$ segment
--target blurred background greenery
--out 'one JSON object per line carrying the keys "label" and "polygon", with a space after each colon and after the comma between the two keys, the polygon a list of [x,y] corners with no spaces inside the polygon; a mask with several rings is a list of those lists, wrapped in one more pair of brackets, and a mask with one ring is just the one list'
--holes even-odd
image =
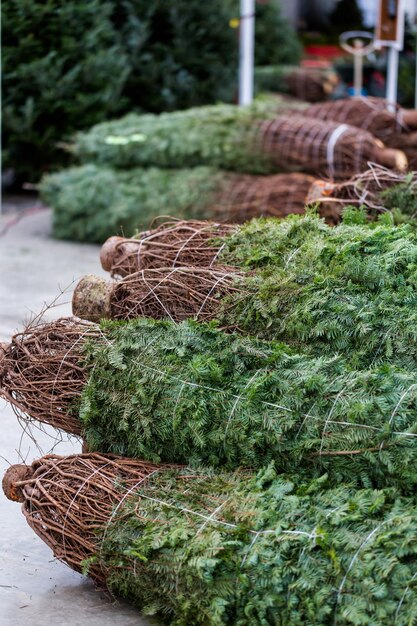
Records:
{"label": "blurred background greenery", "polygon": [[[65,164],[66,155],[57,144],[70,138],[73,132],[132,110],[160,112],[220,101],[233,102],[237,92],[238,28],[233,28],[239,15],[239,0],[151,0],[65,0],[8,0],[2,6],[3,58],[3,169],[12,168],[18,181],[26,180],[36,181],[42,172],[58,164]],[[301,46],[293,29],[281,15],[278,0],[257,4],[256,27],[256,64],[298,63],[301,53]]]}

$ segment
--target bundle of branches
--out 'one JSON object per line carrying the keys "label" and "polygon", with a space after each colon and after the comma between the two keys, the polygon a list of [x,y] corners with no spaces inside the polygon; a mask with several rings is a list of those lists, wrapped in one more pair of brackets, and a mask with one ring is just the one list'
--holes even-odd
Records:
{"label": "bundle of branches", "polygon": [[[155,319],[168,319],[176,321],[192,318],[200,321],[211,320],[218,316],[219,304],[223,302],[224,311],[232,309],[233,298],[240,287],[238,281],[241,274],[236,268],[216,265],[212,268],[191,266],[173,267],[158,267],[141,271],[127,276],[121,281],[114,283],[93,275],[86,275],[77,285],[73,295],[72,309],[75,316],[95,322],[104,318],[128,320],[138,317],[149,317]],[[228,325],[229,329],[233,329],[233,322]]]}
{"label": "bundle of branches", "polygon": [[[167,255],[169,265],[150,254],[153,269],[138,269],[116,283],[93,277],[86,277],[75,290],[73,314],[92,320],[108,317],[118,319],[131,319],[139,314],[178,321],[187,316],[196,320],[217,319],[222,327],[268,339],[281,339],[315,355],[341,353],[356,366],[386,360],[410,367],[417,356],[416,313],[414,305],[417,297],[414,269],[417,257],[417,235],[409,226],[395,227],[390,223],[367,223],[366,213],[352,209],[346,212],[345,223],[330,228],[314,215],[292,216],[281,222],[274,220],[257,220],[236,228],[228,235],[209,240],[216,262],[209,267],[200,267],[198,277],[195,266],[178,266],[173,261],[177,254],[179,241]],[[182,252],[190,245],[192,255],[193,243],[185,236]],[[144,248],[139,262],[146,264],[147,252]],[[199,279],[189,284],[188,275]],[[171,232],[160,232],[160,240]],[[384,214],[381,219],[391,218],[390,214]]]}
{"label": "bundle of branches", "polygon": [[405,154],[398,150],[388,149],[370,133],[346,124],[318,121],[314,118],[292,115],[283,115],[273,120],[265,120],[259,124],[257,137],[254,143],[262,156],[267,157],[276,170],[283,169],[289,171],[300,169],[315,174],[328,177],[332,180],[343,180],[365,169],[368,162],[372,161],[391,168],[403,171],[407,169],[407,160]]}
{"label": "bundle of branches", "polygon": [[[25,411],[30,419],[45,421],[60,429],[82,434],[90,451],[108,452],[156,462],[163,461],[228,467],[260,467],[273,460],[280,471],[299,471],[303,467],[315,476],[326,470],[333,484],[348,478],[359,483],[380,485],[395,484],[406,490],[415,489],[417,452],[415,438],[417,399],[416,372],[385,363],[358,371],[353,369],[340,357],[315,357],[298,353],[280,342],[266,342],[226,333],[209,325],[184,322],[177,324],[139,319],[127,323],[109,322],[96,328],[96,337],[76,337],[77,321],[73,321],[73,348],[56,349],[51,356],[59,366],[56,377],[40,387],[33,414],[31,406],[35,401],[30,389],[37,389],[40,375],[32,366],[42,367],[42,351],[47,361],[51,351],[42,339],[50,330],[49,326],[40,327],[36,337],[40,349],[15,362],[16,342],[25,343],[24,334],[15,339],[5,353],[0,390],[19,411]],[[85,380],[77,380],[72,398],[62,396],[58,393],[60,380],[71,376],[76,354]],[[61,400],[59,413],[49,414],[49,397],[54,394]],[[65,415],[66,409],[77,422],[75,429]],[[43,401],[44,413],[38,409]]]}
{"label": "bundle of branches", "polygon": [[[103,269],[110,272],[112,276],[122,277],[146,269],[164,266],[172,267],[187,266],[211,267],[217,260],[222,249],[223,238],[230,236],[238,230],[236,226],[196,220],[167,220],[150,230],[140,233],[132,238],[112,236],[102,246],[100,258]],[[306,204],[313,203],[319,206],[320,215],[326,217],[326,221],[336,223],[341,219],[344,207],[351,205],[366,207],[368,216],[374,217],[391,209],[395,221],[413,221],[417,216],[417,172],[401,174],[371,163],[369,169],[343,183],[336,184],[306,176],[309,192],[299,204],[298,209]],[[301,177],[299,174],[260,178],[261,180]],[[292,214],[300,211],[293,210]]]}
{"label": "bundle of branches", "polygon": [[402,149],[409,158],[411,167],[417,164],[417,110],[406,110],[397,105],[393,110],[393,105],[384,99],[368,97],[357,97],[314,105],[306,109],[303,114],[322,120],[333,121],[350,124],[359,128],[367,130],[380,139],[388,146]]}
{"label": "bundle of branches", "polygon": [[[30,466],[22,464],[11,466],[4,475],[2,484],[4,493],[11,500],[25,503],[22,509],[29,525],[53,551],[55,557],[64,562],[76,571],[82,573],[91,557],[96,554],[98,545],[97,540],[111,519],[112,510],[120,501],[123,495],[130,490],[134,493],[147,478],[162,468],[157,465],[112,455],[86,454],[63,457],[50,454],[36,461]],[[110,568],[91,562],[88,573],[94,581],[104,586]],[[170,467],[166,466],[165,470],[169,471]]]}
{"label": "bundle of branches", "polygon": [[[241,223],[255,217],[265,216],[284,217],[291,213],[303,214],[308,201],[318,203],[320,215],[330,223],[336,223],[340,220],[341,210],[348,200],[374,209],[385,206],[391,208],[415,201],[415,174],[410,185],[406,176],[372,163],[370,169],[339,185],[299,173],[264,176],[239,175],[204,167],[199,167],[187,170],[135,169],[124,172],[89,164],[43,177],[40,189],[44,201],[54,208],[53,230],[55,237],[102,243],[106,238],[119,232],[132,237],[138,228],[147,228],[152,220],[162,214],[189,219],[209,219],[222,222]],[[388,198],[380,196],[384,189],[394,186],[395,203],[391,206]],[[410,214],[416,211],[405,210]]]}
{"label": "bundle of branches", "polygon": [[[188,219],[210,219],[222,222],[242,222],[254,217],[265,216],[284,217],[291,213],[302,213],[307,195],[314,180],[312,176],[297,173],[269,176],[238,175],[205,167],[198,167],[185,170],[147,169],[137,168],[127,171],[116,171],[109,168],[90,164],[45,176],[40,184],[40,192],[44,201],[54,209],[53,230],[55,237],[102,243],[106,238],[119,232],[132,237],[138,228],[147,228],[154,218],[165,214]],[[331,211],[328,220],[332,219]]]}
{"label": "bundle of branches", "polygon": [[302,113],[321,120],[343,122],[369,131],[388,145],[393,137],[399,134],[407,134],[417,129],[417,110],[406,110],[397,105],[395,108],[385,99],[373,97],[353,97],[310,106]]}
{"label": "bundle of branches", "polygon": [[28,523],[62,561],[78,571],[82,571],[114,593],[127,598],[145,613],[168,624],[234,625],[330,626],[334,624],[365,626],[407,626],[417,619],[416,592],[415,498],[403,498],[394,488],[378,491],[341,486],[335,489],[328,488],[325,479],[313,480],[299,476],[277,476],[271,466],[252,476],[245,473],[221,474],[178,468],[156,467],[123,459],[89,454],[69,457],[46,457],[29,466],[15,466],[8,470],[3,484],[6,495],[22,502],[23,513]]}
{"label": "bundle of branches", "polygon": [[272,107],[243,108],[221,105],[158,115],[130,115],[119,120],[97,125],[88,132],[79,134],[72,149],[81,160],[123,168],[130,168],[135,166],[190,167],[197,165],[207,165],[244,172],[264,174],[282,171],[302,171],[338,179],[346,178],[365,169],[367,161],[371,161],[397,169],[405,169],[407,164],[405,156],[401,151],[388,149],[370,133],[345,124],[338,124],[292,114],[279,114],[273,100]]}
{"label": "bundle of branches", "polygon": [[388,210],[392,211],[393,218],[395,223],[408,222],[414,224],[417,217],[417,172],[401,173],[370,163],[366,171],[353,177],[347,181],[335,184],[326,181],[316,180],[310,188],[306,203],[319,203],[321,215],[330,214],[335,220],[337,215],[341,216],[344,207],[352,205],[366,208],[368,217],[373,218]]}
{"label": "bundle of branches", "polygon": [[333,92],[339,81],[337,73],[332,70],[318,68],[310,69],[294,66],[278,65],[280,66],[265,66],[255,68],[255,89],[259,92],[280,92],[287,93],[301,100],[313,103],[326,100]]}
{"label": "bundle of branches", "polygon": [[85,384],[87,369],[83,364],[81,357],[83,344],[90,339],[99,337],[98,329],[93,325],[80,320],[62,319],[55,322],[42,324],[38,320],[27,326],[23,332],[15,335],[9,346],[0,346],[0,380],[1,394],[9,401],[18,413],[29,413],[31,417],[44,423],[59,427],[68,432],[75,434],[81,434],[77,408],[79,396]]}
{"label": "bundle of branches", "polygon": [[127,276],[143,269],[159,268],[162,264],[172,268],[183,266],[210,267],[215,263],[220,251],[215,244],[216,239],[232,233],[235,227],[231,225],[204,221],[190,220],[170,220],[162,223],[154,229],[140,233],[137,237],[128,239],[115,236],[111,237],[103,244],[100,254],[100,259],[103,269],[110,272],[112,276]]}

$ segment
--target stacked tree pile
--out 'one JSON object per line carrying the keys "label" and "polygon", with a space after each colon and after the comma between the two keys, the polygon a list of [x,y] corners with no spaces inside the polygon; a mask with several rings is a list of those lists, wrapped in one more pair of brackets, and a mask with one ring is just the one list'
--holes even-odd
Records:
{"label": "stacked tree pile", "polygon": [[[41,184],[41,195],[55,210],[54,232],[57,237],[100,242],[117,231],[129,236],[138,228],[145,228],[155,216],[170,215],[187,219],[213,219],[217,221],[241,222],[261,215],[283,217],[290,213],[302,213],[306,202],[320,198],[312,176],[329,179],[319,211],[331,223],[338,221],[344,201],[351,196],[344,187],[341,205],[327,198],[337,198],[338,183],[363,174],[373,162],[373,170],[394,171],[393,179],[408,167],[405,153],[395,147],[385,147],[379,137],[386,138],[393,145],[399,126],[396,120],[385,130],[394,117],[379,104],[372,115],[346,107],[353,124],[369,118],[367,129],[346,124],[345,104],[314,109],[278,96],[264,96],[248,107],[216,105],[157,115],[128,115],[122,119],[97,125],[87,132],[79,134],[68,148],[83,165],[44,178]],[[414,123],[413,112],[403,112],[401,117],[410,125]],[[378,179],[390,186],[395,182],[388,176],[380,175]],[[374,192],[371,204],[375,205],[375,197],[384,186]],[[356,187],[352,198],[357,202]],[[366,203],[369,196],[359,196]],[[336,120],[328,121],[332,114]]]}
{"label": "stacked tree pile", "polygon": [[339,81],[337,73],[332,70],[316,68],[310,69],[294,66],[287,66],[283,65],[275,66],[270,65],[255,68],[255,89],[259,92],[278,92],[287,93],[303,101],[314,103],[326,100],[334,91]]}
{"label": "stacked tree pile", "polygon": [[112,456],[90,454],[61,458],[50,455],[29,466],[15,466],[8,471],[3,482],[6,495],[23,503],[23,512],[30,526],[53,549],[56,556],[75,569],[89,574],[95,581],[128,598],[146,613],[165,623],[180,625],[280,625],[285,626],[373,624],[407,626],[416,619],[416,596],[415,497],[404,498],[397,490],[352,489],[349,485],[330,489],[324,476],[320,481],[300,476],[277,476],[270,466],[252,477],[242,472],[230,474],[151,465]]}
{"label": "stacked tree pile", "polygon": [[133,239],[111,239],[102,249],[102,263],[119,281],[110,283],[83,281],[73,297],[83,316],[92,307],[111,317],[142,317],[95,323],[73,318],[31,325],[0,350],[0,393],[23,419],[45,423],[83,438],[89,453],[68,457],[46,456],[30,466],[12,466],[2,485],[8,498],[21,501],[27,522],[62,560],[166,623],[181,625],[265,624],[333,626],[408,625],[416,618],[416,501],[417,329],[416,298],[417,234],[409,225],[394,227],[386,215],[370,225],[363,210],[348,210],[341,224],[331,228],[315,215],[292,216],[283,221],[260,219],[242,226],[193,221],[166,223]]}
{"label": "stacked tree pile", "polygon": [[256,217],[284,217],[293,213],[304,214],[306,204],[316,203],[321,216],[331,224],[339,223],[344,205],[366,206],[370,217],[384,211],[396,209],[395,220],[399,222],[412,219],[417,214],[416,197],[416,173],[403,174],[372,164],[363,172],[343,182],[335,183],[299,173],[257,176],[239,174],[202,166],[183,170],[151,168],[135,168],[124,171],[117,171],[107,166],[87,164],[44,177],[40,189],[44,201],[54,208],[54,235],[59,238],[102,243],[108,237],[118,232],[131,237],[138,229],[147,228],[154,218],[168,214],[183,219],[212,220],[231,223],[241,223]]}
{"label": "stacked tree pile", "polygon": [[396,106],[381,98],[357,97],[311,106],[303,114],[322,120],[335,121],[342,123],[346,123],[371,132],[376,137],[383,141],[385,145],[403,150],[408,157],[409,165],[413,168],[417,168],[417,110],[409,110]]}
{"label": "stacked tree pile", "polygon": [[[79,435],[82,431],[92,449],[128,454],[147,459],[229,465],[260,466],[266,458],[274,460],[281,469],[289,472],[301,465],[327,469],[340,476],[352,462],[370,464],[368,476],[408,475],[410,464],[400,455],[414,454],[416,328],[414,267],[417,253],[417,235],[407,227],[344,224],[332,229],[315,217],[294,217],[283,222],[258,221],[220,233],[215,225],[170,225],[129,243],[137,251],[107,247],[106,263],[113,273],[128,274],[120,281],[104,285],[111,297],[103,298],[102,284],[85,278],[74,294],[75,313],[101,310],[104,315],[127,319],[141,314],[150,318],[95,326],[71,320],[28,329],[15,337],[2,356],[1,392],[23,413]],[[221,330],[192,321],[176,322],[189,318],[218,320]]]}
{"label": "stacked tree pile", "polygon": [[325,470],[333,484],[346,480],[360,484],[382,486],[394,485],[406,492],[415,490],[417,453],[415,437],[417,399],[416,370],[398,357],[354,368],[347,358],[335,355],[315,356],[279,342],[269,342],[227,333],[212,326],[185,321],[180,324],[143,319],[91,326],[88,331],[77,320],[66,319],[27,330],[13,339],[3,358],[1,392],[26,419],[42,422],[83,437],[89,450],[119,454],[155,462],[175,462],[233,469],[239,467],[260,468],[272,460],[280,472],[306,472],[311,476],[320,476]]}
{"label": "stacked tree pile", "polygon": [[[410,365],[415,357],[415,329],[416,315],[411,304],[415,297],[414,275],[417,235],[408,226],[396,227],[377,223],[372,227],[365,223],[366,218],[359,210],[347,213],[346,222],[331,228],[315,216],[291,216],[282,222],[274,220],[255,220],[221,235],[215,226],[179,231],[175,224],[129,242],[131,249],[107,244],[103,254],[105,267],[110,267],[113,274],[124,274],[124,279],[114,282],[88,276],[81,280],[74,293],[74,314],[95,320],[105,317],[128,320],[140,315],[177,321],[191,317],[196,320],[217,319],[223,328],[256,335],[264,339],[280,339],[317,355],[342,352],[356,365],[393,358]],[[195,265],[199,247],[205,242],[208,250]]]}

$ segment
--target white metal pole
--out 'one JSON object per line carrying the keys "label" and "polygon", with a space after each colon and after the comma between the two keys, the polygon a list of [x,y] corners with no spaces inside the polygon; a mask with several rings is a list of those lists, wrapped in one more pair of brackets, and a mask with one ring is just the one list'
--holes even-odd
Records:
{"label": "white metal pole", "polygon": [[416,70],[415,77],[415,101],[414,105],[417,110],[417,0],[415,0],[414,25],[415,33],[414,31],[415,37],[415,53],[414,51],[415,57]]}
{"label": "white metal pole", "polygon": [[358,52],[354,56],[354,96],[362,96],[363,67],[363,57],[360,51],[364,44],[360,39],[354,39],[354,47]]}
{"label": "white metal pole", "polygon": [[254,60],[254,31],[255,9],[255,0],[240,0],[240,52],[239,75],[239,105],[245,105],[250,104],[253,99]]}
{"label": "white metal pole", "polygon": [[416,28],[416,32],[415,51],[415,62],[416,66],[415,79],[415,101],[414,105],[417,110],[417,30]]}
{"label": "white metal pole", "polygon": [[386,98],[391,105],[395,105],[397,101],[397,93],[398,71],[398,67],[399,53],[398,49],[394,46],[390,46],[388,50],[388,57],[387,80]]}

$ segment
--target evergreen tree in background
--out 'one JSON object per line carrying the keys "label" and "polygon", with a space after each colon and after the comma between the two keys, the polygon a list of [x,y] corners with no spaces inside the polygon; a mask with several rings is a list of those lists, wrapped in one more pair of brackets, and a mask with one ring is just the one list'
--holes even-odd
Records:
{"label": "evergreen tree in background", "polygon": [[[42,172],[64,162],[65,155],[57,146],[58,142],[68,140],[75,131],[131,110],[159,112],[219,101],[233,101],[237,93],[238,31],[230,27],[230,19],[240,17],[238,0],[213,0],[207,4],[196,0],[109,0],[102,2],[95,0],[10,0],[2,6],[3,56],[3,167],[15,169],[19,181],[37,180]],[[256,44],[257,63],[294,63],[299,59],[300,48],[293,31],[281,16],[276,0],[257,5]]]}
{"label": "evergreen tree in background", "polygon": [[357,29],[361,29],[363,26],[363,14],[357,3],[357,0],[338,0],[337,5],[331,13],[329,17],[329,20],[331,28],[340,32]]}
{"label": "evergreen tree in background", "polygon": [[112,3],[93,0],[88,2],[53,0],[9,0],[2,5],[3,76],[3,166],[16,168],[22,179],[38,176],[40,170],[63,158],[62,153],[56,146],[57,142],[78,127],[87,127],[109,116],[121,112],[128,103],[122,96],[122,91],[129,72],[126,55],[111,20]]}

